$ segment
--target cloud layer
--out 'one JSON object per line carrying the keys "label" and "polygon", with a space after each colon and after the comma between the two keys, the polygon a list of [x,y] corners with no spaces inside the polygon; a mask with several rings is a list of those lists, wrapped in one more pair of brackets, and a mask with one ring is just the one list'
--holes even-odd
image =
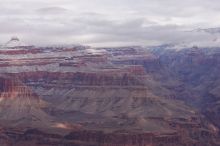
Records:
{"label": "cloud layer", "polygon": [[22,38],[25,42],[38,45],[51,44],[71,44],[78,43],[87,45],[100,46],[138,45],[150,45],[163,43],[195,41],[200,40],[204,40],[208,37],[207,34],[200,34],[188,31],[198,28],[216,27],[220,26],[220,7],[218,0],[186,0],[182,1],[176,0],[91,0],[30,0],[9,0],[1,2],[0,8],[1,10],[0,17],[0,43],[4,43],[12,36],[17,36]]}

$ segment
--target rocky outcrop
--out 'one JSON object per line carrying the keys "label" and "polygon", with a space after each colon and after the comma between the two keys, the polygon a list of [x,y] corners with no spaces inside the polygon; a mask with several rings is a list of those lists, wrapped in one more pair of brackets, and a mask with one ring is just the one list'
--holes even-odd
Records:
{"label": "rocky outcrop", "polygon": [[46,106],[46,102],[45,102],[39,98],[37,94],[35,93],[28,87],[15,78],[11,78],[6,76],[1,76],[0,79],[1,90],[0,99],[0,118],[1,124],[9,126],[16,125],[25,126],[30,127],[34,125],[37,126],[50,125],[52,120],[52,118],[43,111],[42,108]]}

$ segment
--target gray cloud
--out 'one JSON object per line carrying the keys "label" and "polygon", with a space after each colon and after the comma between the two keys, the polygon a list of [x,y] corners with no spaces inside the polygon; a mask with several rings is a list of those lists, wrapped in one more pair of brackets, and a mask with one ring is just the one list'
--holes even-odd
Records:
{"label": "gray cloud", "polygon": [[34,44],[73,43],[79,43],[87,45],[93,45],[97,46],[104,45],[128,45],[132,44],[137,45],[148,45],[164,43],[171,43],[186,42],[204,40],[210,37],[208,34],[200,33],[188,32],[188,30],[192,30],[198,28],[215,27],[220,26],[220,7],[218,0],[186,0],[182,1],[174,0],[114,0],[93,0],[93,2],[86,0],[77,1],[77,0],[34,0],[30,1],[24,0],[8,0],[1,2],[0,8],[1,10],[0,17],[0,43],[4,43],[12,36],[16,35],[28,43]]}
{"label": "gray cloud", "polygon": [[36,12],[42,14],[40,15],[49,14],[62,14],[67,12],[68,10],[64,8],[60,7],[56,7],[58,6],[54,7],[48,7],[37,9]]}

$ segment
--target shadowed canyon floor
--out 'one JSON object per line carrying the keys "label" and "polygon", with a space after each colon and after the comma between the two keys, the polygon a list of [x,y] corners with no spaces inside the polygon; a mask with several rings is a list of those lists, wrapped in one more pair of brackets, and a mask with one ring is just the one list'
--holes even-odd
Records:
{"label": "shadowed canyon floor", "polygon": [[0,54],[0,146],[36,146],[216,146],[220,145],[219,131],[220,125],[220,95],[219,91],[220,85],[220,81],[219,77],[220,71],[220,48],[187,48],[180,50],[176,50],[168,47],[161,46],[152,48],[132,47],[110,48],[93,48],[81,46],[55,47],[13,46],[1,48]]}

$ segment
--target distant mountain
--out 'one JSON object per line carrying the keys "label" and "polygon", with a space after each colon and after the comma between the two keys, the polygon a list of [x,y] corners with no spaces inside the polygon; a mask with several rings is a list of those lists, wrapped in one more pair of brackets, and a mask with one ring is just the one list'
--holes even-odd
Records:
{"label": "distant mountain", "polygon": [[200,47],[204,47],[208,48],[219,47],[220,45],[220,28],[207,28],[203,29],[199,28],[200,29],[195,29],[190,31],[186,31],[182,34],[186,36],[187,37],[183,38],[182,42],[174,42],[170,44],[169,43],[169,47],[174,49],[176,50],[180,50],[185,48]]}
{"label": "distant mountain", "polygon": [[216,34],[220,33],[220,28],[218,27],[216,28],[209,28],[201,29],[201,28],[193,30],[195,32],[204,32],[212,34]]}
{"label": "distant mountain", "polygon": [[8,42],[3,45],[2,44],[2,48],[9,49],[14,49],[25,48],[29,48],[34,46],[28,45],[23,42],[17,37],[12,37],[11,40],[8,41]]}

